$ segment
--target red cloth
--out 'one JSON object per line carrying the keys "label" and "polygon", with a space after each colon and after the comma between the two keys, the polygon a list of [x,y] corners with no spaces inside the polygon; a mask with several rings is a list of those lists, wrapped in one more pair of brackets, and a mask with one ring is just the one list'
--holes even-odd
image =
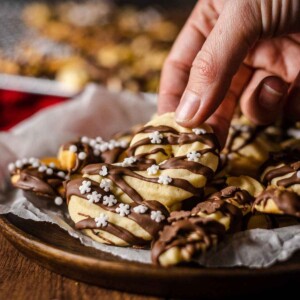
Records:
{"label": "red cloth", "polygon": [[0,130],[7,130],[9,129],[18,123],[34,114],[36,112],[46,107],[52,106],[66,100],[68,98],[63,97],[47,95],[43,95],[33,94],[23,92],[13,91],[0,89]]}

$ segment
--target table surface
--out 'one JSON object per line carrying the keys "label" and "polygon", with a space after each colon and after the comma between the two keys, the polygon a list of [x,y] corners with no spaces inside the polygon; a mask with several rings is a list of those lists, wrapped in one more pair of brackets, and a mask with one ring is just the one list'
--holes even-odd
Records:
{"label": "table surface", "polygon": [[75,281],[49,271],[41,267],[28,259],[21,254],[0,234],[0,299],[10,299],[17,300],[22,299],[40,300],[47,299],[51,300],[70,299],[74,300],[78,299],[87,300],[94,299],[109,300],[113,299],[140,300],[156,300],[161,298],[147,297],[121,292],[109,290]]}

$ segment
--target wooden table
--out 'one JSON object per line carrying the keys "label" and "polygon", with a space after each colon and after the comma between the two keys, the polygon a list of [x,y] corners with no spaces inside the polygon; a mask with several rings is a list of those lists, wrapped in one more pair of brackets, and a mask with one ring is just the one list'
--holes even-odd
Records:
{"label": "wooden table", "polygon": [[97,299],[102,300],[120,299],[133,300],[155,300],[160,298],[150,297],[146,297],[115,291],[113,291],[97,287],[74,281],[49,271],[39,266],[22,255],[0,234],[0,299],[25,300],[54,300],[69,299],[74,300],[78,299],[89,300]]}

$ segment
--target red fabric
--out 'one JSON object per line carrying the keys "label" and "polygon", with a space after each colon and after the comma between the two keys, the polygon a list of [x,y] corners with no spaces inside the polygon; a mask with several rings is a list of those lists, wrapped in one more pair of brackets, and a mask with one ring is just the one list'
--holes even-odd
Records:
{"label": "red fabric", "polygon": [[18,123],[34,114],[36,112],[46,107],[52,106],[66,100],[67,98],[57,96],[33,94],[15,91],[6,90],[0,89],[0,130],[7,130],[9,129]]}

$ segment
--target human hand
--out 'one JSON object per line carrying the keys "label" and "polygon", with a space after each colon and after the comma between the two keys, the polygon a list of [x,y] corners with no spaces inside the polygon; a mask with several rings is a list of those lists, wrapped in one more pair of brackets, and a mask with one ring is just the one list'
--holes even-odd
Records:
{"label": "human hand", "polygon": [[213,127],[220,140],[224,145],[230,123],[236,104],[239,98],[242,111],[251,120],[257,124],[268,124],[275,120],[284,107],[289,119],[300,120],[300,59],[300,34],[294,34],[300,31],[300,0],[202,0],[197,3],[192,13],[177,39],[164,65],[161,79],[158,104],[158,112],[162,113],[176,110],[176,119],[179,124],[188,127],[195,127],[206,121]]}

